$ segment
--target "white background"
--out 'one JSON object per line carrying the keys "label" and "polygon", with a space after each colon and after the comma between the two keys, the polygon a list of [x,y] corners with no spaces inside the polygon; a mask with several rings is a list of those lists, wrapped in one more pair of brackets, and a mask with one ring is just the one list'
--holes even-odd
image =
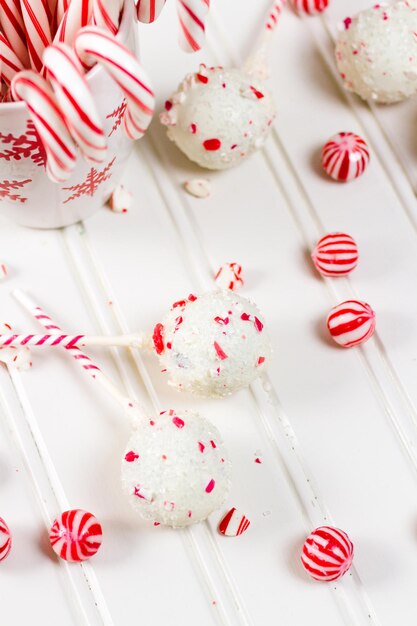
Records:
{"label": "white background", "polygon": [[[33,370],[11,377],[5,368],[0,368],[0,515],[10,523],[14,538],[13,552],[0,566],[1,624],[152,626],[264,626],[415,625],[417,612],[417,236],[415,102],[373,110],[342,91],[334,70],[332,37],[345,14],[367,6],[367,0],[333,0],[324,18],[302,20],[286,10],[271,49],[271,84],[280,112],[266,149],[232,171],[207,175],[214,189],[211,198],[201,201],[184,194],[181,184],[200,173],[167,140],[157,121],[146,139],[137,144],[124,181],[135,196],[134,207],[124,216],[103,210],[87,222],[56,232],[30,231],[1,221],[0,256],[10,265],[10,278],[0,285],[1,317],[21,331],[38,329],[9,295],[14,287],[25,287],[68,331],[115,332],[151,329],[175,299],[210,287],[215,270],[226,260],[242,263],[247,284],[242,292],[257,302],[269,323],[275,354],[269,373],[272,390],[267,394],[260,384],[227,400],[200,401],[169,390],[154,358],[132,353],[94,351],[106,371],[149,407],[194,407],[220,427],[234,463],[234,486],[227,505],[203,525],[182,531],[147,526],[131,511],[119,488],[119,463],[130,429],[119,408],[62,353],[35,352]],[[204,52],[188,57],[177,48],[173,1],[155,25],[140,28],[143,61],[163,102],[186,72],[196,69],[199,61],[229,65],[246,57],[269,2],[216,1]],[[354,569],[338,584],[322,584],[309,581],[299,563],[300,546],[310,529],[327,522],[347,530],[355,544]],[[89,509],[102,521],[105,536],[102,549],[90,563],[69,566],[52,557],[46,532],[53,518],[67,506]],[[369,141],[373,160],[364,177],[348,185],[333,184],[320,173],[318,154],[323,143],[337,131],[356,131]],[[344,351],[331,344],[325,331],[325,316],[332,305],[352,295],[368,301],[377,312],[378,332],[365,347]],[[313,269],[307,255],[318,237],[334,230],[346,231],[358,239],[361,263],[350,279],[324,280]],[[234,540],[217,534],[217,523],[229,505],[238,507],[253,522],[248,533]]]}

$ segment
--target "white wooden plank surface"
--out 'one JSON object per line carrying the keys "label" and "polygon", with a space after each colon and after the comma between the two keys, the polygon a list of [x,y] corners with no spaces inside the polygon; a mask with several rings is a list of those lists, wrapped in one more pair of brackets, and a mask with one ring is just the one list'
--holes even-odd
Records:
{"label": "white wooden plank surface", "polygon": [[[207,523],[181,532],[145,526],[130,510],[119,490],[119,458],[129,431],[117,407],[62,355],[35,354],[34,369],[11,380],[6,370],[0,372],[0,419],[1,515],[10,521],[16,538],[13,553],[1,567],[1,603],[5,623],[72,624],[162,624],[246,626],[276,622],[291,626],[308,623],[336,626],[414,624],[416,612],[417,553],[415,496],[417,473],[416,353],[417,343],[415,155],[409,136],[416,102],[374,111],[341,91],[332,68],[331,37],[347,9],[343,0],[334,0],[324,20],[301,20],[286,12],[271,51],[272,84],[280,112],[267,148],[234,171],[209,174],[214,194],[202,202],[184,194],[180,184],[200,171],[175,151],[156,122],[149,136],[137,146],[124,179],[135,196],[135,207],[120,217],[104,210],[85,223],[57,232],[32,232],[1,221],[1,254],[12,266],[11,278],[0,285],[3,319],[22,329],[35,327],[8,294],[15,286],[26,287],[67,329],[106,333],[152,328],[172,301],[186,293],[210,288],[215,269],[224,261],[236,260],[246,268],[245,293],[258,303],[269,322],[276,355],[267,381],[224,401],[202,401],[175,393],[167,385],[153,357],[117,352],[94,352],[110,374],[149,407],[196,407],[220,427],[234,463],[234,485],[228,504],[240,507],[253,522],[249,532],[238,539],[225,539],[215,532],[221,511]],[[252,3],[240,10],[238,0],[218,1],[213,12],[206,50],[191,58],[176,49],[172,2],[156,25],[141,28],[143,56],[162,103],[182,77],[202,60],[231,64],[245,57],[268,2]],[[331,585],[312,584],[302,572],[298,555],[303,538],[313,526],[329,521],[349,532],[356,545],[355,568],[342,582]],[[104,524],[105,541],[101,551],[88,565],[67,567],[45,551],[48,524],[66,503],[92,510]],[[339,130],[355,130],[369,138],[373,162],[363,179],[342,187],[322,178],[317,168],[317,152],[326,139]],[[378,335],[362,349],[345,352],[330,345],[322,328],[331,304],[353,294],[369,301],[378,313]],[[323,281],[312,270],[306,254],[318,236],[338,228],[356,236],[362,253],[360,266],[349,280]],[[365,0],[350,0],[349,13],[366,6]],[[162,37],[170,54],[159,53]]]}

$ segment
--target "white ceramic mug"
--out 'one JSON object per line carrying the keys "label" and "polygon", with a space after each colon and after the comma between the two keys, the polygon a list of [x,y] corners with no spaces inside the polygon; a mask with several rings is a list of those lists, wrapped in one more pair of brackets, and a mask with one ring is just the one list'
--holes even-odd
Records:
{"label": "white ceramic mug", "polygon": [[[117,85],[101,66],[95,66],[86,77],[93,93],[108,141],[108,150],[105,161],[100,164],[87,163],[79,154],[76,166],[69,180],[60,184],[52,183],[45,173],[45,154],[23,102],[0,104],[0,212],[21,225],[37,228],[54,228],[66,226],[89,217],[106,202],[121,176],[133,144],[125,135],[121,124],[125,98]],[[133,2],[128,0],[125,4],[118,38],[132,50],[136,50],[136,24],[133,12]]]}

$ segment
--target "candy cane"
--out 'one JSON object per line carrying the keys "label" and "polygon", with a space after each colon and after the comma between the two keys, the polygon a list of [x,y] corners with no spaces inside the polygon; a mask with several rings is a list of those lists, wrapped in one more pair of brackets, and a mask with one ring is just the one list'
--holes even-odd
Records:
{"label": "candy cane", "polygon": [[72,45],[76,35],[80,29],[90,23],[92,15],[92,0],[71,0],[71,1],[62,19],[59,24],[57,31],[54,38],[54,43],[63,42]]}
{"label": "candy cane", "polygon": [[8,87],[16,74],[24,69],[23,65],[11,46],[4,34],[0,32],[0,48],[1,70],[1,78]]}
{"label": "candy cane", "polygon": [[107,147],[106,137],[91,92],[84,75],[82,67],[74,51],[65,44],[54,44],[46,49],[43,56],[43,61],[54,90],[56,98],[64,116],[71,134],[77,143],[82,153],[90,162],[101,162],[105,159]]}
{"label": "candy cane", "polygon": [[115,36],[118,32],[119,28],[120,16],[124,4],[123,0],[92,0],[93,4],[93,18],[94,24],[107,30]]}
{"label": "candy cane", "polygon": [[20,0],[0,0],[0,21],[2,29],[14,53],[19,59],[21,63],[24,67],[30,67],[30,62],[27,48],[27,44],[25,28],[20,8]]}
{"label": "candy cane", "polygon": [[54,22],[55,26],[58,26],[61,22],[69,6],[71,0],[57,0],[55,9],[54,18]]}
{"label": "candy cane", "polygon": [[142,137],[150,123],[153,115],[155,103],[154,94],[150,86],[150,82],[145,72],[133,54],[113,36],[98,27],[90,26],[82,29],[78,34],[75,40],[75,49],[82,62],[88,64],[97,62],[103,66],[112,77],[126,96],[127,105],[124,117],[124,128],[128,138],[135,139]]}
{"label": "candy cane", "polygon": [[[121,393],[117,386],[102,372],[101,368],[90,359],[90,357],[76,347],[66,347],[69,353],[83,370],[105,389],[123,408],[132,420],[133,422],[144,415],[142,410],[135,401]],[[46,330],[56,335],[62,333],[61,329],[49,315],[39,306],[33,302],[27,294],[20,290],[14,290],[13,295],[20,303]]]}
{"label": "candy cane", "polygon": [[41,347],[45,348],[58,347],[69,349],[76,347],[95,346],[114,346],[143,348],[148,342],[146,336],[139,334],[124,335],[116,336],[89,336],[81,334],[72,335],[64,334],[57,335],[51,334],[0,334],[0,348],[9,347],[21,347],[26,346]]}
{"label": "candy cane", "polygon": [[209,10],[210,0],[177,0],[177,7],[180,26],[180,39],[179,37],[180,47],[187,52],[194,52],[199,50],[203,46],[205,38],[205,22],[206,16]]}
{"label": "candy cane", "polygon": [[42,71],[42,55],[44,50],[52,41],[50,26],[47,12],[42,0],[20,0],[22,14],[27,36],[27,44],[32,68],[38,72]]}
{"label": "candy cane", "polygon": [[26,104],[46,152],[47,156],[47,162],[46,171],[51,180],[55,182],[62,182],[68,179],[76,163],[76,155],[75,146],[69,134],[64,117],[56,101],[51,88],[47,81],[33,71],[27,70],[18,74],[13,78],[11,86],[12,94],[15,100],[23,100]]}
{"label": "candy cane", "polygon": [[164,7],[167,0],[140,0],[137,4],[137,18],[140,22],[145,23],[151,23],[156,20]]}
{"label": "candy cane", "polygon": [[273,0],[272,4],[268,12],[259,37],[252,52],[245,62],[244,67],[245,72],[259,79],[266,79],[269,75],[267,58],[271,39],[273,33],[280,22],[281,15],[287,0]]}

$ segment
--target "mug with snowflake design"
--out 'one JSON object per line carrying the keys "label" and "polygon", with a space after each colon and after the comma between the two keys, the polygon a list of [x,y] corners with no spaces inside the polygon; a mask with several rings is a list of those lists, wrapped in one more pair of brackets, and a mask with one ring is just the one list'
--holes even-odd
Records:
{"label": "mug with snowflake design", "polygon": [[[125,101],[122,91],[101,66],[95,66],[86,76],[95,98],[96,106],[102,120],[108,143],[106,160],[100,164],[91,164],[80,158],[68,181],[58,184],[51,182],[45,172],[45,152],[23,102],[4,103],[0,104],[0,213],[21,225],[37,228],[56,228],[66,226],[87,218],[103,206],[120,180],[133,144],[123,132],[122,121],[125,109]],[[136,30],[132,2],[126,2],[119,30],[119,39],[132,50],[136,48]]]}

